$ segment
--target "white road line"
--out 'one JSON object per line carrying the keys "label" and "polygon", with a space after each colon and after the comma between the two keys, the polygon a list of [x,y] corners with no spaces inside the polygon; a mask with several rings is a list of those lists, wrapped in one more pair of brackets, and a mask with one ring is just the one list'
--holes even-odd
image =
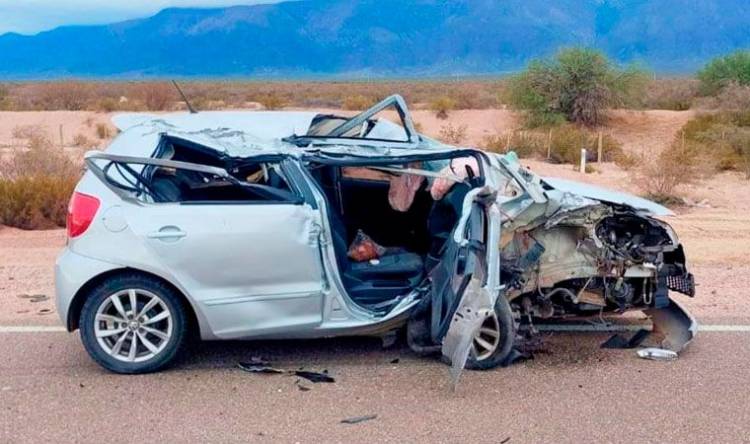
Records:
{"label": "white road line", "polygon": [[[636,331],[642,329],[650,330],[652,325],[634,324],[613,324],[609,325],[595,324],[538,324],[534,326],[540,331],[561,332],[615,332]],[[65,328],[61,326],[0,326],[0,334],[5,333],[53,333],[66,332]],[[698,329],[701,332],[737,332],[750,333],[750,325],[745,325],[699,324]]]}
{"label": "white road line", "polygon": [[61,332],[66,332],[65,328],[61,326],[0,326],[0,333],[38,333]]}

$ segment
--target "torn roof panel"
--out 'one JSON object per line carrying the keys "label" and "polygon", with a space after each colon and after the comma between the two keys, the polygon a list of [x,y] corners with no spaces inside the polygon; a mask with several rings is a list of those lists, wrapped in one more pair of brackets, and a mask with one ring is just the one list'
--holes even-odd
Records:
{"label": "torn roof panel", "polygon": [[225,129],[238,130],[261,139],[279,139],[295,134],[305,134],[309,128],[313,119],[319,113],[313,112],[281,111],[204,111],[194,114],[184,112],[163,114],[133,113],[116,114],[112,119],[113,124],[119,129],[123,131],[138,125],[158,122],[167,127],[178,128],[183,131],[192,132],[208,129]]}

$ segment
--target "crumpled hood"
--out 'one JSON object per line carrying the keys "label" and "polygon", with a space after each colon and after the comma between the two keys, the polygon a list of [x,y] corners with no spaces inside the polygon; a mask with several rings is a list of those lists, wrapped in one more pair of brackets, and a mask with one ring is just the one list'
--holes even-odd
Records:
{"label": "crumpled hood", "polygon": [[596,186],[579,182],[556,178],[549,178],[547,177],[542,180],[551,187],[563,192],[568,192],[589,198],[611,203],[631,206],[636,209],[645,211],[655,216],[671,216],[675,214],[672,211],[661,205],[650,200],[626,193],[619,192]]}

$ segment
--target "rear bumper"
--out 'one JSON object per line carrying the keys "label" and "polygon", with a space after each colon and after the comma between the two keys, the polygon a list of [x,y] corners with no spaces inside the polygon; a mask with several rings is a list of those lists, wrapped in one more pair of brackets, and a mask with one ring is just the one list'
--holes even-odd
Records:
{"label": "rear bumper", "polygon": [[80,290],[90,281],[97,276],[108,271],[123,268],[119,265],[95,259],[75,253],[66,247],[58,256],[55,265],[55,301],[57,312],[61,321],[68,331],[72,331],[72,320],[70,316],[71,309]]}

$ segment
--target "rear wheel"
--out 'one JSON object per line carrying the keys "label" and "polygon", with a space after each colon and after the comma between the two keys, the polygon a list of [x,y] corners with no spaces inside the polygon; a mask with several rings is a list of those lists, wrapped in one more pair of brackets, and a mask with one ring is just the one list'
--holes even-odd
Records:
{"label": "rear wheel", "polygon": [[172,288],[155,279],[140,275],[126,275],[113,278],[104,282],[93,290],[83,307],[80,319],[80,333],[84,346],[93,359],[105,368],[114,372],[131,374],[152,372],[162,369],[173,361],[185,342],[186,316],[182,301]]}
{"label": "rear wheel", "polygon": [[479,370],[490,369],[502,364],[511,353],[516,333],[516,328],[510,305],[505,297],[499,296],[493,314],[485,320],[473,339],[471,352],[466,364],[466,368]]}

